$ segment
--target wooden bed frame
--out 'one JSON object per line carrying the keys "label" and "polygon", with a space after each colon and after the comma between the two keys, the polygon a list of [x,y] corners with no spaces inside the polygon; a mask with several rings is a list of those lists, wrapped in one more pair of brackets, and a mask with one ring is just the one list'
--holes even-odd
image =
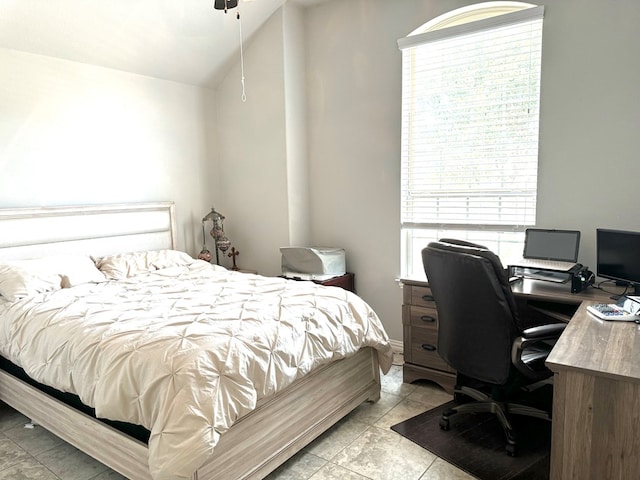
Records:
{"label": "wooden bed frame", "polygon": [[[255,410],[241,419],[220,439],[210,460],[191,476],[191,480],[238,479],[261,479],[274,470],[364,401],[377,401],[380,396],[380,378],[376,351],[366,347],[354,356],[319,368],[278,394],[260,402]],[[34,258],[57,253],[81,253],[99,256],[123,252],[169,248],[176,248],[174,204],[170,202],[133,204],[11,209],[0,209],[0,260]],[[132,480],[150,480],[147,445],[59,401],[0,369],[0,399],[67,442]]]}

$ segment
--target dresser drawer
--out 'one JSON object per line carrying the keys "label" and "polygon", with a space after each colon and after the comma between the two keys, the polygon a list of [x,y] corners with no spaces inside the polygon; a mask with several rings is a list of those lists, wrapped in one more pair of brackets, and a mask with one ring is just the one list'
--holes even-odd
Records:
{"label": "dresser drawer", "polygon": [[413,327],[411,333],[411,358],[413,363],[426,367],[449,372],[454,372],[439,355],[437,351],[437,331],[427,328],[419,328]]}
{"label": "dresser drawer", "polygon": [[425,286],[417,286],[413,285],[409,287],[409,298],[405,300],[405,302],[414,306],[419,306],[431,308],[435,309],[435,302],[431,291],[429,287]]}
{"label": "dresser drawer", "polygon": [[434,329],[437,333],[438,323],[437,310],[434,308],[430,308],[410,305],[409,308],[409,324],[412,326]]}
{"label": "dresser drawer", "polygon": [[404,350],[405,362],[403,368],[403,378],[405,382],[412,382],[416,380],[427,380],[435,382],[444,388],[449,393],[453,392],[456,379],[456,372],[448,366],[438,353],[437,345],[439,322],[435,300],[427,283],[408,281],[403,284],[403,296],[402,315]]}

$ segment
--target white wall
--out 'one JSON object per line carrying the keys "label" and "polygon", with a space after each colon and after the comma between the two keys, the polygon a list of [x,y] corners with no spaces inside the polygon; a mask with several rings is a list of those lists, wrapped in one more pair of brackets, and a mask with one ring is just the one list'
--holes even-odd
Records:
{"label": "white wall", "polygon": [[600,226],[640,231],[638,180],[640,176],[640,90],[637,85],[640,74],[640,58],[638,46],[638,26],[640,22],[640,2],[633,0],[555,0],[546,2],[543,38],[538,203],[538,223],[544,227],[567,227],[581,230],[580,262],[595,269],[595,229]]}
{"label": "white wall", "polygon": [[304,16],[301,8],[292,3],[287,3],[283,8],[285,113],[286,131],[286,151],[289,227],[289,238],[286,245],[308,245],[310,241],[309,186],[309,171],[307,129],[305,47]]}
{"label": "white wall", "polygon": [[419,18],[427,20],[431,17],[420,13],[417,8],[430,2],[387,2],[375,0],[352,0],[348,2],[331,1],[308,11],[306,25],[308,52],[307,64],[310,156],[312,237],[317,244],[343,246],[347,251],[348,270],[356,274],[356,291],[376,310],[392,339],[402,341],[401,313],[402,293],[398,285],[400,241],[399,232],[401,89],[400,81],[401,57],[395,41],[410,32]]}
{"label": "white wall", "polygon": [[255,270],[264,275],[279,275],[281,271],[279,246],[310,245],[309,168],[308,158],[304,14],[302,8],[293,3],[287,3],[274,14],[245,48],[245,69],[247,100],[244,104],[240,99],[239,81],[241,73],[239,64],[234,65],[216,90],[217,120],[216,139],[219,150],[219,172],[222,185],[216,203],[227,217],[225,228],[231,241],[241,252],[238,262],[239,268]]}
{"label": "white wall", "polygon": [[210,187],[203,173],[209,160],[205,135],[206,108],[213,109],[212,101],[206,102],[203,89],[114,70],[0,48],[0,207],[174,200],[176,204],[179,246],[194,254],[200,249],[199,220],[207,211],[204,191]]}
{"label": "white wall", "polygon": [[[240,70],[237,62],[214,93],[195,87],[66,61],[0,49],[0,203],[1,207],[157,200],[175,200],[180,227],[179,242],[192,254],[200,250],[200,220],[212,205],[227,216],[225,227],[233,244],[240,250],[239,265],[269,275],[280,273],[279,247],[306,236],[310,244],[344,246],[349,270],[355,272],[358,292],[379,314],[393,339],[402,340],[401,291],[395,282],[399,272],[399,184],[401,57],[396,41],[435,16],[472,2],[463,0],[331,0],[300,11],[288,5],[277,12],[245,47],[247,103],[240,101]],[[580,261],[595,267],[594,232],[598,226],[640,230],[635,191],[640,164],[635,157],[640,148],[640,97],[636,83],[640,73],[640,58],[637,54],[637,26],[640,22],[640,3],[635,0],[546,0],[545,5],[541,99],[540,159],[538,222],[539,226],[577,228],[583,232]]]}
{"label": "white wall", "polygon": [[225,230],[231,242],[240,252],[237,265],[243,269],[257,270],[260,274],[271,275],[280,274],[280,260],[279,247],[289,244],[289,198],[286,129],[286,112],[283,31],[283,9],[274,14],[246,47],[244,55],[247,102],[242,103],[240,84],[241,73],[239,64],[234,66],[216,90],[217,124],[215,131],[219,150],[219,170],[221,185],[215,199],[216,209],[226,216]]}
{"label": "white wall", "polygon": [[[396,41],[435,16],[473,2],[461,0],[407,0],[391,2],[384,0],[333,0],[308,8],[304,13],[305,74],[306,78],[311,244],[344,246],[347,251],[348,269],[356,273],[357,292],[375,308],[393,339],[402,340],[401,291],[395,280],[399,274],[399,188],[401,57]],[[545,6],[542,73],[538,224],[545,227],[576,228],[583,232],[580,262],[595,268],[595,227],[604,226],[640,230],[640,218],[636,213],[636,185],[640,172],[640,164],[635,157],[640,150],[640,97],[637,86],[640,70],[640,57],[637,53],[637,27],[640,23],[640,3],[635,0],[547,0]],[[258,175],[226,183],[227,192],[241,185],[242,195],[251,195],[252,190],[264,191],[263,182],[273,183],[272,189],[284,188],[281,170],[264,177],[261,164],[257,162]],[[262,122],[259,134],[244,128],[243,142],[250,144],[265,136],[283,138],[284,123]],[[261,37],[257,49],[272,57],[280,57],[282,38],[272,30],[281,26],[272,24],[268,26],[271,38]],[[253,75],[251,89],[268,88],[281,99],[283,94],[275,74],[269,74],[263,83],[262,75]],[[264,244],[257,236],[248,248],[265,257],[279,258],[272,242]],[[278,70],[281,63],[263,58],[258,62],[264,67],[267,62]],[[234,219],[246,224],[247,234],[252,231],[252,215],[249,221]],[[245,118],[227,128],[246,126]],[[276,194],[282,206],[287,202]],[[258,152],[258,143],[251,150]]]}

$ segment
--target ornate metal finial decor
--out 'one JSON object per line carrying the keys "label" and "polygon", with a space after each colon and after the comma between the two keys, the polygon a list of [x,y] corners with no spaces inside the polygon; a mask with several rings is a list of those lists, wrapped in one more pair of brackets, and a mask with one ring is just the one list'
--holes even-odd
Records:
{"label": "ornate metal finial decor", "polygon": [[211,261],[212,255],[206,247],[205,222],[211,221],[213,225],[209,233],[214,240],[216,264],[220,265],[219,254],[220,250],[224,255],[230,246],[230,241],[225,235],[223,222],[226,217],[218,212],[212,207],[211,211],[206,216],[202,218],[203,240],[203,249],[197,257],[206,261]]}

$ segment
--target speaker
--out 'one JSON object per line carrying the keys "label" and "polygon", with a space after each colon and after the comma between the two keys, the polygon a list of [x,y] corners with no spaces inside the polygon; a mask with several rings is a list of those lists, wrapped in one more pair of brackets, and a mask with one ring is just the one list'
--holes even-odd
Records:
{"label": "speaker", "polygon": [[581,291],[585,289],[594,283],[595,279],[595,274],[586,267],[582,267],[571,275],[571,292],[576,293]]}

